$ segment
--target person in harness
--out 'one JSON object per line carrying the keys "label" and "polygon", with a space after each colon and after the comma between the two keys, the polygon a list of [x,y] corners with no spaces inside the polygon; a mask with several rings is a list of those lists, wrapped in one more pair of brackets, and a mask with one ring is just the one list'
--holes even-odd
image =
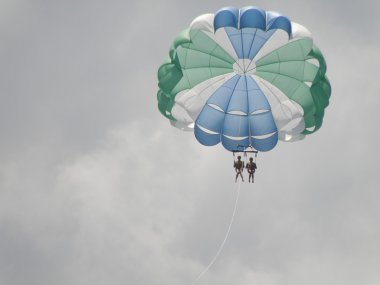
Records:
{"label": "person in harness", "polygon": [[244,163],[241,159],[241,156],[238,156],[238,160],[236,161],[234,161],[234,166],[236,173],[235,183],[236,181],[237,183],[237,179],[239,175],[240,175],[240,176],[242,180],[242,182],[244,182],[243,175],[242,177],[242,172],[244,168]]}
{"label": "person in harness", "polygon": [[254,183],[254,175],[255,171],[257,168],[257,166],[255,162],[253,162],[253,158],[251,157],[250,156],[249,161],[246,165],[246,168],[249,174],[249,183],[252,177],[252,183]]}

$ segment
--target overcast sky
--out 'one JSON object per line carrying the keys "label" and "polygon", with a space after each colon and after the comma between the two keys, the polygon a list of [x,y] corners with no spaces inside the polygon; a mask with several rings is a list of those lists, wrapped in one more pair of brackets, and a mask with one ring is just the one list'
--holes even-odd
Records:
{"label": "overcast sky", "polygon": [[283,1],[196,1],[186,0],[94,1],[0,0],[0,285],[105,285],[187,285],[199,274],[212,258],[223,239],[233,208],[235,188],[232,155],[219,146],[209,148],[198,144],[192,133],[184,133],[172,128],[156,107],[157,71],[175,36],[200,14],[214,12],[224,6],[242,7],[250,5],[280,12],[309,28],[326,59],[333,92],[322,129],[299,143],[279,143],[273,151],[259,155],[256,184],[242,184],[241,198],[230,238],[215,265],[197,284],[220,285],[321,285],[380,285],[380,221],[378,160],[380,108],[379,84],[380,4],[376,0],[350,1]]}

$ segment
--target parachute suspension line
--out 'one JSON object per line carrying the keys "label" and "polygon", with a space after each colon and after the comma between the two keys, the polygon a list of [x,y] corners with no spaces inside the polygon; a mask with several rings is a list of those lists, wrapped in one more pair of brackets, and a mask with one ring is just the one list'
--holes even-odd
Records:
{"label": "parachute suspension line", "polygon": [[237,209],[240,193],[241,185],[240,181],[238,184],[234,207],[230,222],[226,233],[224,239],[221,244],[215,255],[210,262],[200,274],[192,281],[191,285],[193,285],[198,281],[205,275],[215,262],[222,251],[230,234],[232,225],[234,221],[235,215],[237,211]]}

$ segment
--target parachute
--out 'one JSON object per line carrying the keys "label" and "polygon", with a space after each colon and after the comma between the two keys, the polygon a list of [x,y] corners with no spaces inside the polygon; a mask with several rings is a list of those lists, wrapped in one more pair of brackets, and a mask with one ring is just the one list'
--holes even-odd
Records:
{"label": "parachute", "polygon": [[321,128],[325,109],[328,105],[331,92],[331,87],[326,75],[326,63],[320,49],[314,44],[311,34],[305,27],[290,20],[286,16],[254,7],[239,8],[224,8],[213,14],[205,14],[194,19],[190,26],[176,37],[169,51],[169,56],[158,69],[158,109],[167,118],[173,126],[186,131],[193,131],[197,140],[203,145],[212,146],[221,142],[225,149],[232,151],[253,148],[258,151],[268,151],[274,148],[279,140],[288,142],[300,140]]}

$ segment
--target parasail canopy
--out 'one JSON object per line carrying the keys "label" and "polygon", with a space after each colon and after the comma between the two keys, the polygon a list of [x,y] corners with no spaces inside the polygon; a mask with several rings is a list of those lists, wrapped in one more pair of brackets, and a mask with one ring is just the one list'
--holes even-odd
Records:
{"label": "parasail canopy", "polygon": [[325,109],[328,103],[331,92],[330,84],[326,76],[326,64],[322,54],[313,41],[311,34],[306,28],[275,12],[270,12],[254,7],[246,7],[241,9],[233,8],[224,8],[213,14],[205,14],[198,17],[182,32],[176,37],[169,51],[169,56],[158,70],[159,90],[157,95],[159,111],[169,119],[172,125],[182,130],[193,131],[197,140],[203,145],[210,146],[220,143],[229,151],[251,147],[259,151],[268,151],[274,148],[279,140],[286,141],[297,141],[316,131],[321,127]]}

